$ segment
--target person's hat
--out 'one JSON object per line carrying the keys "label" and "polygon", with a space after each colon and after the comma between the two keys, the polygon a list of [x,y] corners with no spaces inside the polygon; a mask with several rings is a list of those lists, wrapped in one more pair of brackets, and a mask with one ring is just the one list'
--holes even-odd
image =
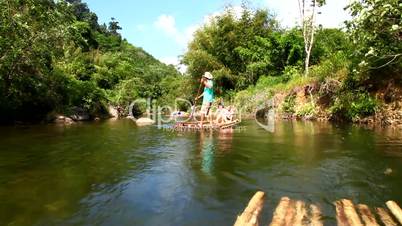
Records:
{"label": "person's hat", "polygon": [[214,78],[213,77],[211,73],[209,72],[205,72],[203,76],[204,77],[210,80]]}

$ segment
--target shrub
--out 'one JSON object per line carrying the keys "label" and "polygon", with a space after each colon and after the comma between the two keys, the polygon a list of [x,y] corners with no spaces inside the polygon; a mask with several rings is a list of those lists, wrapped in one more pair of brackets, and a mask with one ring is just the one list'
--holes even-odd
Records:
{"label": "shrub", "polygon": [[333,105],[330,109],[330,114],[331,112],[333,118],[337,118],[355,121],[361,117],[373,115],[378,107],[379,104],[377,100],[371,96],[366,92],[355,93],[351,92],[343,93],[336,98]]}
{"label": "shrub", "polygon": [[295,112],[295,102],[296,96],[294,95],[290,95],[286,96],[282,104],[282,111],[289,114],[294,114]]}
{"label": "shrub", "polygon": [[315,103],[310,102],[305,104],[296,110],[296,115],[300,117],[313,116],[316,114],[316,108],[314,104]]}

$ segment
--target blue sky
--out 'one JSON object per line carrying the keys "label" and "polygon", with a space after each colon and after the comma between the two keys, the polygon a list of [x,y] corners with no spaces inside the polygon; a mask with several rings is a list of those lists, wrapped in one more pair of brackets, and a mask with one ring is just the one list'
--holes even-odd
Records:
{"label": "blue sky", "polygon": [[[178,1],[146,0],[137,1],[127,0],[82,0],[87,3],[90,9],[98,15],[99,23],[108,23],[111,17],[116,18],[122,28],[121,32],[123,37],[136,46],[141,47],[158,59],[166,63],[178,64],[178,56],[183,54],[186,49],[187,43],[191,40],[192,34],[199,26],[206,22],[211,15],[217,14],[223,10],[224,6],[230,4],[235,7],[239,6],[241,1],[235,0],[182,0]],[[298,22],[299,15],[297,0],[255,0],[251,1],[252,7],[267,8],[275,13],[283,26],[291,27]],[[327,0],[327,5],[322,9],[322,13],[317,22],[327,27],[338,27],[349,17],[343,10],[349,0]]]}

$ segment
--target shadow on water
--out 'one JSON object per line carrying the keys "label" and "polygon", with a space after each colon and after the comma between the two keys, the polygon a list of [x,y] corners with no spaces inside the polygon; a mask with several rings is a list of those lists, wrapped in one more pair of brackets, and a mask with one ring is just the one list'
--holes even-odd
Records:
{"label": "shadow on water", "polygon": [[268,193],[263,222],[268,222],[277,203],[282,196],[316,203],[322,208],[329,225],[335,225],[333,201],[342,198],[350,198],[356,203],[363,203],[373,206],[381,206],[390,198],[402,204],[402,156],[402,140],[399,132],[387,130],[375,131],[349,125],[338,126],[326,123],[298,122],[281,122],[276,124],[274,132],[270,133],[257,126],[254,121],[244,121],[242,130],[229,130],[179,133],[153,127],[137,128],[130,120],[119,120],[73,125],[69,127],[48,125],[21,127],[3,127],[0,131],[0,224],[5,225],[203,225],[231,225],[257,188]]}

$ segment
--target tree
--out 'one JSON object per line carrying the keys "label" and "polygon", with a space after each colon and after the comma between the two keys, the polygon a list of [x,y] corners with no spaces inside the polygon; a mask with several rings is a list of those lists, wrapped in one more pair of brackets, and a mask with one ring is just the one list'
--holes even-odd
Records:
{"label": "tree", "polygon": [[306,55],[305,60],[305,76],[308,76],[309,70],[309,66],[312,48],[314,43],[315,31],[315,22],[317,14],[318,9],[317,8],[321,6],[325,3],[325,0],[298,0],[299,7],[301,19],[301,24],[303,33],[304,43],[304,47]]}
{"label": "tree", "polygon": [[114,35],[119,35],[118,30],[120,30],[123,28],[119,26],[119,22],[114,19],[116,18],[112,17],[110,23],[109,21],[109,25],[108,30]]}
{"label": "tree", "polygon": [[379,75],[381,71],[387,71],[383,74],[400,74],[402,66],[402,5],[400,1],[396,0],[362,0],[351,3],[347,8],[354,18],[346,23],[348,31],[355,47],[354,56],[354,68],[356,72],[363,76],[372,74]]}
{"label": "tree", "polygon": [[52,0],[21,0],[17,1],[9,0],[1,0],[0,5],[0,20],[2,24],[0,28],[0,122],[19,120],[42,120],[48,112],[67,113],[74,108],[86,109],[92,116],[98,116],[104,109],[105,103],[121,104],[131,98],[142,97],[151,97],[155,99],[159,99],[178,92],[171,87],[166,87],[166,81],[179,81],[177,70],[160,62],[140,48],[135,47],[122,38],[118,32],[121,28],[113,18],[108,30],[106,25],[98,26],[96,14],[90,11],[87,5],[79,0],[56,1]]}
{"label": "tree", "polygon": [[[193,41],[189,45],[188,49],[183,58],[183,62],[188,65],[188,73],[192,76],[194,81],[198,81],[199,77],[206,71],[210,71],[214,74],[217,85],[227,91],[243,89],[255,83],[262,74],[266,73],[270,67],[269,56],[265,56],[270,52],[263,52],[268,48],[265,44],[271,40],[271,35],[279,30],[278,22],[265,10],[252,10],[243,5],[241,15],[237,16],[232,8],[226,8],[223,13],[211,19],[211,21],[196,31]],[[253,50],[258,50],[258,53],[254,53]],[[259,48],[260,43],[264,45]]]}

